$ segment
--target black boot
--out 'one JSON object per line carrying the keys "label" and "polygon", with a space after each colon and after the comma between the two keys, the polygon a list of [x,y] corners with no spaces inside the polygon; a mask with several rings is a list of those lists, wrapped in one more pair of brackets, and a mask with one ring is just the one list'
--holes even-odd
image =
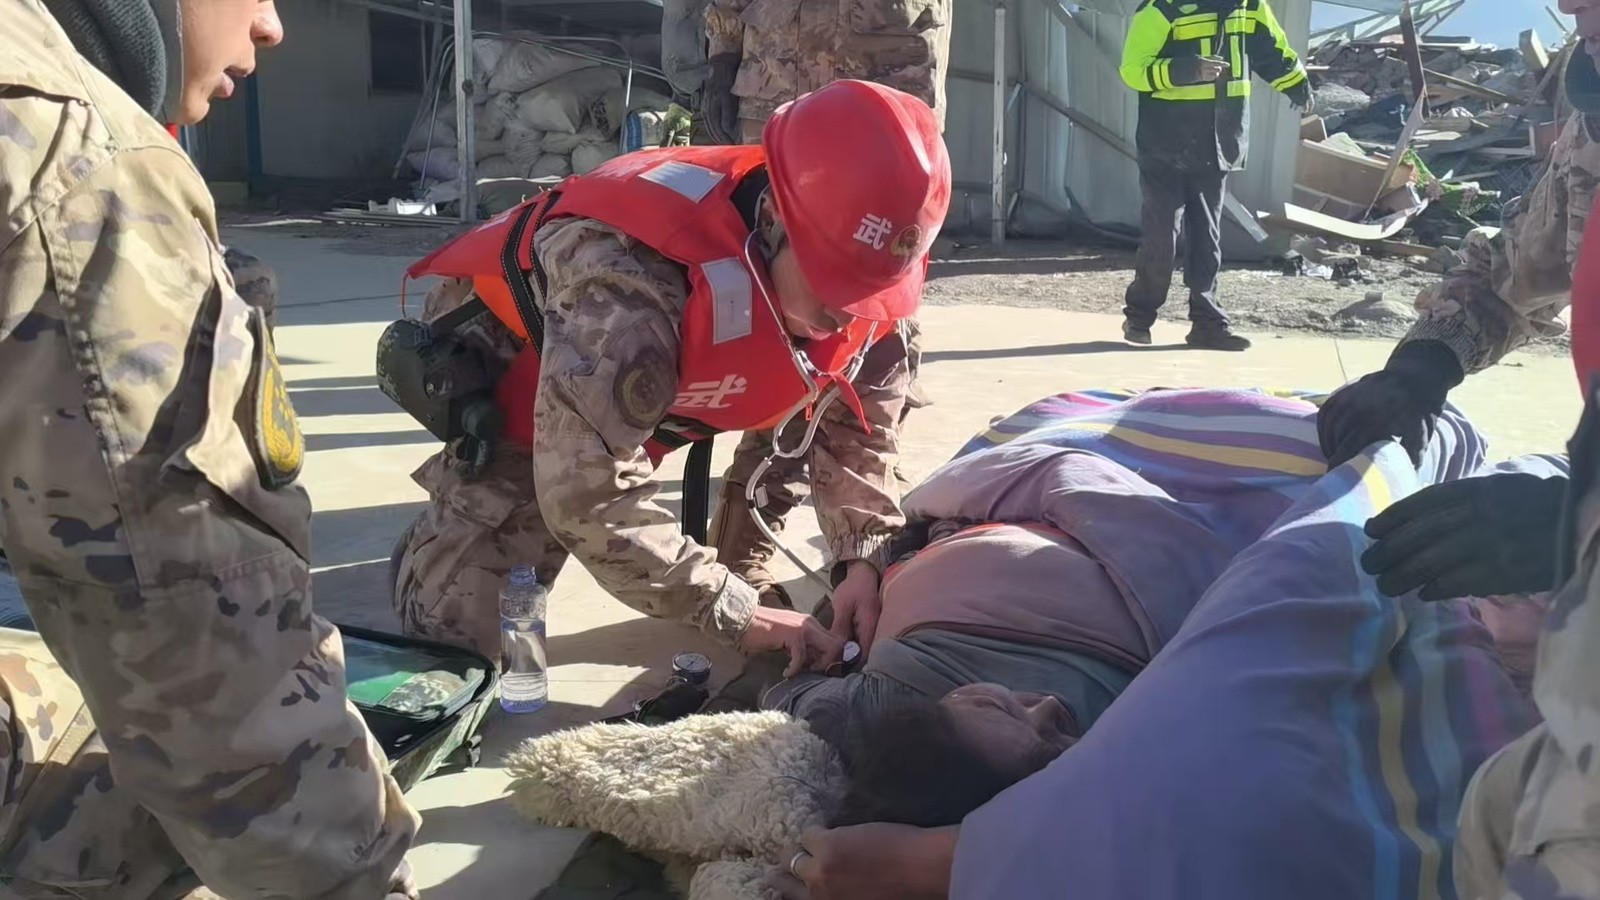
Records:
{"label": "black boot", "polygon": [[1123,326],[1123,334],[1126,341],[1133,344],[1148,345],[1152,344],[1152,336],[1149,328],[1136,325],[1130,320],[1125,320]]}
{"label": "black boot", "polygon": [[1237,352],[1249,349],[1252,345],[1250,340],[1233,332],[1228,325],[1212,326],[1198,326],[1193,326],[1186,338],[1186,343],[1193,348]]}

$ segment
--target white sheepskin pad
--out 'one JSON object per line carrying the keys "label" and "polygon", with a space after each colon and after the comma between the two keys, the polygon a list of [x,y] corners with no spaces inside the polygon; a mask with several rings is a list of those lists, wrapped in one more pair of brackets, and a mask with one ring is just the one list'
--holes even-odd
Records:
{"label": "white sheepskin pad", "polygon": [[[727,893],[741,889],[766,870],[794,848],[804,830],[820,823],[822,802],[842,791],[842,775],[832,750],[803,725],[778,712],[694,716],[659,727],[595,724],[528,741],[508,759],[514,803],[528,817],[552,826],[580,827],[607,833],[641,851],[658,854],[679,854],[701,861],[722,861],[716,868],[703,866],[695,882],[706,881],[708,893],[689,892],[699,900],[721,897],[760,897],[762,893]],[[725,862],[753,856],[756,862]]]}

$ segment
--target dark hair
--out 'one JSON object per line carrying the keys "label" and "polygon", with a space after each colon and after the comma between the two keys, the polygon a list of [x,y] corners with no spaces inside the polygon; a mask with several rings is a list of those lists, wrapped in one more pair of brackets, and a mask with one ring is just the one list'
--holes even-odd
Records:
{"label": "dark hair", "polygon": [[847,790],[828,811],[827,824],[833,828],[872,822],[888,822],[928,828],[959,824],[969,814],[1019,779],[994,768],[961,740],[946,709],[933,699],[908,691],[893,691],[871,703],[851,703],[847,709],[833,710],[828,723],[814,722],[814,728],[838,751],[846,779]]}

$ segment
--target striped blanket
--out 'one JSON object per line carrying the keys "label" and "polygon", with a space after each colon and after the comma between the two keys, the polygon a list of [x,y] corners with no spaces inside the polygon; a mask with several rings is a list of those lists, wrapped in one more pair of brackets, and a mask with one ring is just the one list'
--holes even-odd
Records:
{"label": "striped blanket", "polygon": [[[1050,397],[995,425],[961,451],[962,456],[1038,441],[1102,455],[1142,475],[1218,529],[1245,543],[1166,647],[1071,752],[967,818],[955,868],[954,900],[1081,898],[1088,900],[1428,900],[1455,898],[1450,855],[1460,798],[1481,761],[1532,725],[1533,713],[1497,662],[1489,636],[1468,602],[1430,604],[1382,597],[1358,563],[1367,518],[1425,484],[1471,476],[1482,471],[1485,441],[1463,416],[1449,410],[1418,469],[1397,444],[1383,443],[1330,473],[1317,449],[1313,396],[1255,391],[1175,391],[1146,393],[1090,392]],[[1552,460],[1535,458],[1501,467],[1551,472]]]}

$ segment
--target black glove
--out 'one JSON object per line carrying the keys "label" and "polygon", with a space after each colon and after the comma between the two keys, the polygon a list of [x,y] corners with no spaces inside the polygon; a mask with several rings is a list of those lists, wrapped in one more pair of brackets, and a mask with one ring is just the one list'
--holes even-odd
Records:
{"label": "black glove", "polygon": [[1315,110],[1315,103],[1309,82],[1303,82],[1284,92],[1294,108],[1308,115]]}
{"label": "black glove", "polygon": [[1433,601],[1460,597],[1538,592],[1554,587],[1559,536],[1567,479],[1520,473],[1501,473],[1430,486],[1395,504],[1366,523],[1366,533],[1377,541],[1360,559],[1364,570],[1378,577],[1378,587],[1385,595],[1398,596],[1420,587],[1420,600]]}
{"label": "black glove", "polygon": [[723,54],[709,59],[709,73],[701,89],[699,115],[702,126],[709,137],[718,144],[739,144],[738,98],[733,94],[734,84],[741,61],[738,54]]}
{"label": "black glove", "polygon": [[1384,368],[1338,390],[1323,405],[1318,416],[1318,433],[1322,450],[1332,468],[1343,464],[1375,442],[1397,437],[1415,464],[1420,464],[1420,455],[1434,431],[1448,391],[1464,380],[1463,370],[1452,349],[1438,341],[1420,340],[1402,344],[1393,354]]}

